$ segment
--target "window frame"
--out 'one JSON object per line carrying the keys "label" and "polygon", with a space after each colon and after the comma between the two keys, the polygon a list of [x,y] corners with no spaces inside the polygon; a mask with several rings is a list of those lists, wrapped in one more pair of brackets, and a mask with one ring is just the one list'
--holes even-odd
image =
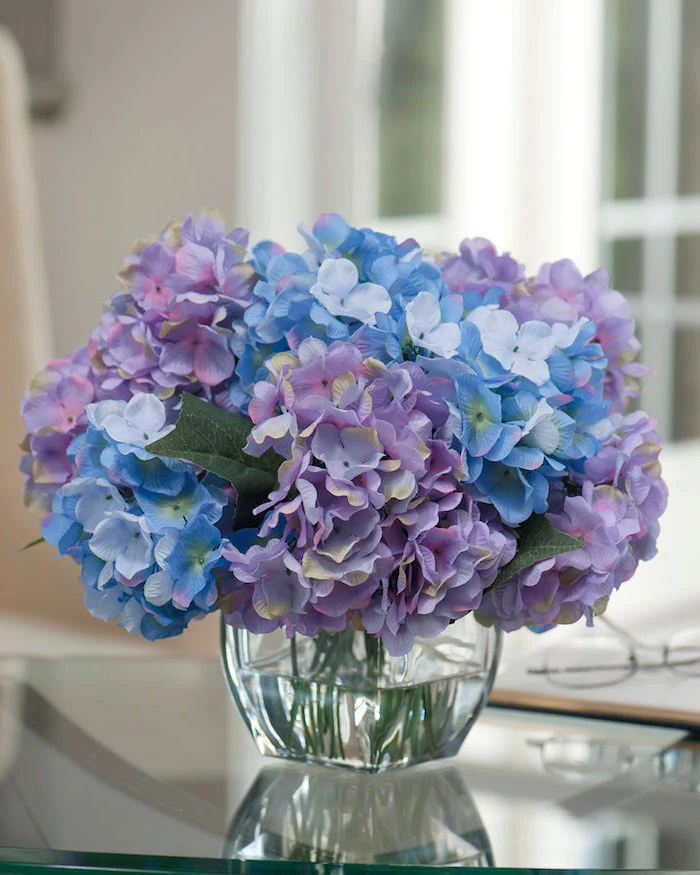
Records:
{"label": "window frame", "polygon": [[[621,240],[638,240],[642,242],[641,288],[624,290],[646,340],[642,360],[652,368],[653,375],[645,381],[644,406],[658,419],[661,436],[669,440],[674,432],[674,397],[676,333],[679,328],[700,327],[700,299],[682,298],[678,296],[676,245],[679,234],[700,234],[700,196],[683,196],[678,193],[678,178],[680,157],[683,0],[648,0],[649,6],[646,52],[648,57],[646,91],[644,187],[642,197],[615,199],[604,190],[600,210],[600,233],[602,250],[609,253],[615,242]],[[611,30],[612,16],[608,16],[607,55],[609,110],[606,114],[606,155],[610,163],[615,156],[613,90],[609,85],[614,64],[614,34]],[[611,175],[609,166],[603,178],[609,180]]]}

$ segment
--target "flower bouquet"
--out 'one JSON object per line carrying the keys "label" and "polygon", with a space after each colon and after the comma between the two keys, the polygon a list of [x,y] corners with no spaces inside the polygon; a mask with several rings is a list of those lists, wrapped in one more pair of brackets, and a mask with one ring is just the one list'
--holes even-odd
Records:
{"label": "flower bouquet", "polygon": [[[627,303],[600,269],[584,278],[569,260],[546,265],[529,278],[521,264],[483,239],[463,240],[458,254],[428,254],[415,242],[348,225],[339,215],[323,214],[310,230],[299,226],[306,246],[295,254],[267,240],[250,246],[244,229],[226,233],[219,217],[205,213],[136,243],[120,273],[121,289],[113,294],[86,346],[40,372],[21,402],[28,433],[23,461],[26,503],[43,510],[42,537],[80,565],[85,605],[91,613],[152,640],[180,634],[190,622],[220,609],[239,657],[250,634],[271,633],[293,645],[283,665],[267,654],[277,673],[333,685],[343,674],[340,652],[362,665],[362,684],[389,688],[410,662],[410,677],[425,678],[426,665],[451,659],[437,643],[445,634],[456,648],[466,626],[511,631],[526,626],[536,631],[601,615],[612,592],[633,575],[638,562],[653,556],[666,496],[654,423],[642,412],[626,413],[644,372]],[[280,694],[292,734],[299,711],[300,684]],[[245,664],[233,660],[234,692],[243,702]],[[424,723],[428,709],[423,690],[411,710]],[[332,721],[340,745],[342,714]],[[303,722],[323,723],[308,711]]]}

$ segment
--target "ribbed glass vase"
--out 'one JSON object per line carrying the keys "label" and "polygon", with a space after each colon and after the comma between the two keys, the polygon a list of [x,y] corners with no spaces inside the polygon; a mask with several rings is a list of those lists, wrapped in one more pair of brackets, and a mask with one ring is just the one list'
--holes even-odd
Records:
{"label": "ribbed glass vase", "polygon": [[375,772],[455,755],[488,698],[496,672],[500,650],[500,633],[481,626],[469,615],[455,622],[436,638],[418,639],[409,654],[398,658],[388,654],[379,639],[351,627],[340,633],[322,632],[313,638],[297,636],[288,639],[282,630],[260,636],[222,624],[222,643],[224,672],[233,698],[261,753],[301,761]]}

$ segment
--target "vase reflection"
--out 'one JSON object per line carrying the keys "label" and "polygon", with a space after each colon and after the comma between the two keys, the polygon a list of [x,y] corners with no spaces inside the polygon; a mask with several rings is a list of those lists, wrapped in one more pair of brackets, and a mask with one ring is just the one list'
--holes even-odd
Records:
{"label": "vase reflection", "polygon": [[280,765],[266,768],[261,771],[232,820],[224,852],[226,859],[279,860],[336,863],[494,866],[491,846],[478,811],[458,770],[453,767],[428,767],[407,772],[392,772],[379,775],[352,774],[309,766]]}

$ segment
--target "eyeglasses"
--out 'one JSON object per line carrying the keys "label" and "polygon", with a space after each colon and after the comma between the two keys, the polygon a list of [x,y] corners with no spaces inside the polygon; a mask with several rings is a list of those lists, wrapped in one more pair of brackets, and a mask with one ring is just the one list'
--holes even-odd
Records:
{"label": "eyeglasses", "polygon": [[670,671],[677,676],[687,678],[700,676],[700,628],[689,628],[676,633],[663,645],[654,645],[641,642],[608,619],[600,618],[610,631],[611,635],[582,638],[565,644],[557,644],[545,653],[542,668],[528,668],[527,674],[544,676],[554,686],[572,689],[595,688],[615,685],[626,681],[638,672]]}

